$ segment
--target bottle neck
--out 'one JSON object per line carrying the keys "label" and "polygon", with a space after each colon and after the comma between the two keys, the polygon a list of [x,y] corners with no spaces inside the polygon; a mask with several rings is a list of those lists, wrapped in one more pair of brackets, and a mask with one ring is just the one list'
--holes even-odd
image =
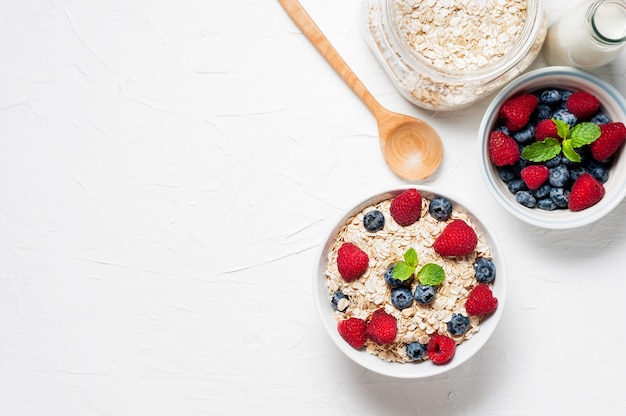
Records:
{"label": "bottle neck", "polygon": [[591,4],[587,12],[587,21],[589,25],[592,38],[599,43],[605,45],[619,45],[626,42],[626,0],[600,0]]}

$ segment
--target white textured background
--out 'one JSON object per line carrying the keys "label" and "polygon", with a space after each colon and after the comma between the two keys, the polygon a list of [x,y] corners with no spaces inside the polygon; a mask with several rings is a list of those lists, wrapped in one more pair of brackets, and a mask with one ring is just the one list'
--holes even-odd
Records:
{"label": "white textured background", "polygon": [[[333,347],[316,316],[311,293],[312,270],[322,237],[335,218],[370,191],[405,185],[383,165],[374,118],[299,32],[275,0],[0,0],[0,416],[300,415],[548,415],[625,414],[626,400],[621,387],[626,373],[623,257],[626,245],[626,201],[596,224],[574,231],[547,231],[526,226],[502,210],[485,190],[477,171],[476,134],[487,99],[464,111],[436,114],[415,108],[400,96],[364,43],[360,0],[302,0],[304,6],[382,104],[396,111],[424,117],[439,130],[445,142],[445,161],[428,185],[445,188],[483,210],[497,229],[509,266],[509,292],[502,323],[481,354],[449,374],[422,381],[395,380],[363,371]],[[624,54],[613,64],[595,72],[626,94],[626,58]],[[572,1],[544,1],[552,23]]]}

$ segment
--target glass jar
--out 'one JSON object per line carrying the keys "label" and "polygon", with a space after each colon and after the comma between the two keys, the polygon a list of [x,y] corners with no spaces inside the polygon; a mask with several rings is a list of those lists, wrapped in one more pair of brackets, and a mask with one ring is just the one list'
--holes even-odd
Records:
{"label": "glass jar", "polygon": [[401,94],[415,105],[432,110],[455,110],[468,106],[514,78],[526,69],[535,60],[545,40],[547,26],[541,0],[366,0],[365,15],[365,33],[368,44]]}
{"label": "glass jar", "polygon": [[626,45],[626,0],[589,0],[580,4],[567,13],[554,25],[549,29],[546,41],[544,56],[550,65],[562,65],[573,66],[584,69],[593,69],[609,63],[619,55]]}

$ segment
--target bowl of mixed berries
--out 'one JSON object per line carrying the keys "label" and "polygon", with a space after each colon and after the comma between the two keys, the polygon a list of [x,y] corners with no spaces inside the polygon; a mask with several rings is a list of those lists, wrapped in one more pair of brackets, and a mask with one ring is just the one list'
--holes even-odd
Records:
{"label": "bowl of mixed berries", "polygon": [[448,193],[425,186],[413,186],[374,193],[365,197],[344,213],[333,224],[321,247],[313,281],[314,299],[322,324],[338,348],[356,363],[372,371],[392,377],[418,379],[446,372],[465,362],[482,348],[494,331],[502,313],[506,289],[506,269],[499,242],[478,212]]}
{"label": "bowl of mixed berries", "polygon": [[526,73],[509,84],[496,96],[485,112],[479,130],[479,159],[481,175],[492,196],[507,210],[519,219],[539,227],[554,229],[567,229],[587,225],[603,217],[619,204],[626,195],[626,162],[623,149],[626,138],[626,101],[617,89],[607,82],[589,73],[569,67],[546,67]]}

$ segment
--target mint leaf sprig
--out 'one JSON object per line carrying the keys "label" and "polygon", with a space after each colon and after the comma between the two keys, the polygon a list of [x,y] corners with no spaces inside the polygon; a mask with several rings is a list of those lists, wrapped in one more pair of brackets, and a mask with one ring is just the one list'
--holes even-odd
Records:
{"label": "mint leaf sprig", "polygon": [[[418,265],[418,255],[414,248],[410,248],[404,255],[404,261],[397,262],[393,270],[393,277],[398,280],[405,281],[409,279],[414,275]],[[421,284],[425,286],[436,286],[442,283],[445,279],[445,272],[440,265],[433,263],[428,263],[423,266],[416,275]]]}
{"label": "mint leaf sprig", "polygon": [[573,162],[580,162],[581,158],[575,149],[592,143],[600,137],[601,133],[600,127],[593,123],[589,122],[584,122],[577,124],[572,128],[565,122],[554,117],[552,120],[556,125],[558,138],[547,138],[542,141],[538,141],[527,146],[522,151],[521,156],[530,161],[535,162],[543,162],[553,158],[562,152],[564,156]]}

